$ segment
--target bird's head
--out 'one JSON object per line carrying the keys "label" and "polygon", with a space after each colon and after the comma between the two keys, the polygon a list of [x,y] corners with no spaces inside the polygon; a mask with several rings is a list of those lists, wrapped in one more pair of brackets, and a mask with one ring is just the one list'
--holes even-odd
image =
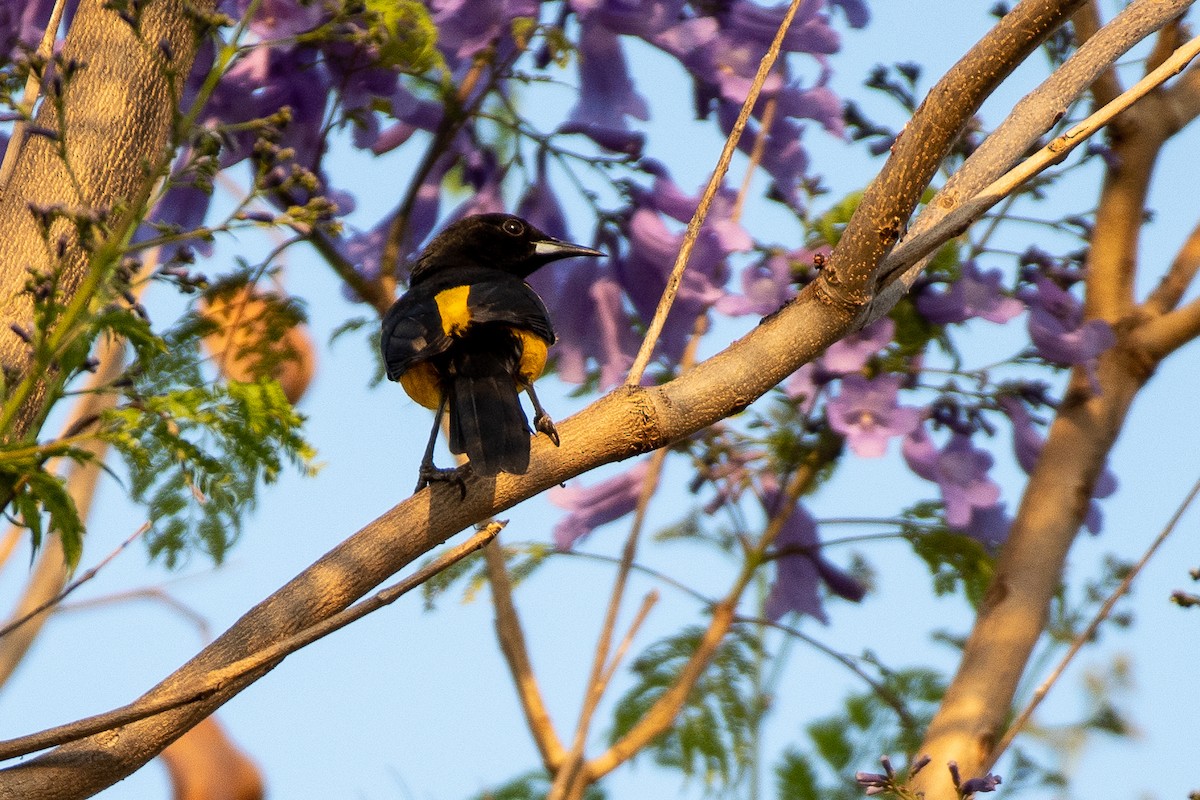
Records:
{"label": "bird's head", "polygon": [[577,256],[603,256],[602,251],[562,241],[550,236],[519,217],[501,212],[468,216],[451,224],[436,236],[424,250],[412,268],[412,281],[417,282],[424,276],[452,266],[480,266],[502,270],[524,278],[544,265],[560,259]]}

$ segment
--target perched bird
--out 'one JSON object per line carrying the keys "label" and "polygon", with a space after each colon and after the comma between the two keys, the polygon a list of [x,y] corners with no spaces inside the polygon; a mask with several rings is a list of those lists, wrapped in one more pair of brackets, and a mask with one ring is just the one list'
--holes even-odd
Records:
{"label": "perched bird", "polygon": [[449,446],[452,453],[468,455],[472,472],[491,477],[502,471],[520,475],[529,468],[530,429],[519,399],[520,390],[528,393],[535,412],[534,425],[558,446],[558,433],[533,391],[533,381],[542,373],[555,334],[545,305],[524,279],[551,261],[576,256],[602,256],[597,250],[557,240],[516,216],[495,213],[470,216],[450,225],[430,242],[411,268],[410,288],[387,312],[382,323],[381,348],[388,379],[397,380],[414,401],[436,411],[433,429],[420,467],[418,491],[432,480],[450,480],[466,490],[458,471],[434,468],[433,449],[444,412],[449,409]]}

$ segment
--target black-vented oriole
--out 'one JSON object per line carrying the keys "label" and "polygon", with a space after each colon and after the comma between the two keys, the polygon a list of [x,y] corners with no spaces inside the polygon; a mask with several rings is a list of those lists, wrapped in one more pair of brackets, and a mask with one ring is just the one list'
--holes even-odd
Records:
{"label": "black-vented oriole", "polygon": [[531,434],[518,392],[528,392],[535,411],[534,426],[558,445],[558,432],[536,397],[532,383],[543,371],[549,347],[556,339],[546,306],[524,279],[549,262],[575,256],[602,256],[598,250],[554,239],[517,216],[493,213],[469,216],[450,225],[430,242],[411,267],[410,289],[387,312],[382,323],[381,348],[388,379],[399,381],[411,399],[436,412],[433,429],[421,464],[418,491],[431,480],[453,480],[465,494],[465,486],[457,471],[434,468],[432,454],[443,414],[449,409],[449,446],[452,453],[467,455],[473,473],[491,477],[502,471],[519,475],[528,470]]}

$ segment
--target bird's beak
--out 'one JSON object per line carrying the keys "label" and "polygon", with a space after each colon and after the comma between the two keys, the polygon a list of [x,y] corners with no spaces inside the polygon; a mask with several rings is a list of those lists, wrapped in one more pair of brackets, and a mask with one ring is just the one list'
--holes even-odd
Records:
{"label": "bird's beak", "polygon": [[607,255],[598,250],[554,239],[544,239],[534,243],[536,257],[546,261],[551,261],[569,257],[584,256],[596,257]]}

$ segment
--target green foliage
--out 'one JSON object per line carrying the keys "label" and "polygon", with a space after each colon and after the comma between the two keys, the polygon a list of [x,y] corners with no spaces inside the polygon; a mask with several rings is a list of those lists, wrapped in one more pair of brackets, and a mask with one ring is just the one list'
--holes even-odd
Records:
{"label": "green foliage", "polygon": [[[673,727],[646,748],[658,764],[681,771],[686,778],[700,777],[707,788],[730,785],[750,764],[752,735],[763,709],[753,683],[762,646],[751,632],[735,628],[725,638],[715,653],[709,666],[696,683]],[[701,627],[690,627],[648,648],[631,666],[636,684],[616,703],[610,740],[614,742],[630,730],[663,695],[678,682],[680,673],[699,645],[703,632]]]}
{"label": "green foliage", "polygon": [[944,683],[940,674],[928,669],[915,668],[884,674],[880,690],[853,694],[846,698],[842,711],[809,724],[806,729],[811,748],[809,752],[794,746],[786,750],[775,768],[779,800],[860,800],[864,789],[853,778],[854,772],[878,765],[880,754],[916,751],[920,738],[944,692]]}
{"label": "green foliage", "polygon": [[[463,583],[462,603],[474,601],[488,582],[487,566],[482,551],[462,559],[425,582],[421,588],[426,610],[433,610],[438,599],[458,583]],[[514,588],[528,578],[557,551],[552,545],[537,542],[514,545],[506,545],[501,548],[511,582]]]}
{"label": "green foliage", "polygon": [[74,502],[61,478],[39,467],[23,474],[17,480],[11,502],[11,507],[20,523],[30,530],[34,548],[39,548],[45,531],[49,530],[57,533],[62,544],[65,563],[70,571],[77,566],[82,550],[83,525]]}
{"label": "green foliage", "polygon": [[365,4],[368,12],[368,28],[371,36],[378,49],[381,65],[409,73],[421,74],[434,70],[445,71],[445,60],[436,46],[438,32],[427,7],[417,0],[366,0]]}
{"label": "green foliage", "polygon": [[152,554],[173,566],[184,550],[197,545],[219,562],[240,533],[245,514],[253,509],[257,487],[277,480],[287,462],[310,474],[314,453],[299,432],[304,419],[291,407],[277,381],[210,383],[201,375],[197,333],[205,328],[193,320],[166,338],[166,349],[149,358],[143,356],[136,364],[128,403],[103,414],[101,435],[123,455],[129,471],[131,496],[147,505],[152,528],[147,540]]}
{"label": "green foliage", "polygon": [[921,502],[905,510],[902,516],[901,534],[910,541],[914,551],[929,567],[933,580],[933,589],[937,595],[944,596],[961,590],[973,607],[978,607],[994,572],[994,558],[979,541],[945,527],[938,503]]}
{"label": "green foliage", "polygon": [[[552,785],[543,771],[533,771],[517,777],[494,789],[484,791],[474,796],[471,800],[542,800],[548,795]],[[605,796],[604,792],[594,784],[585,790],[582,800],[604,800]]]}
{"label": "green foliage", "polygon": [[819,800],[821,796],[816,772],[807,756],[793,747],[787,749],[775,769],[777,796],[780,800]]}

